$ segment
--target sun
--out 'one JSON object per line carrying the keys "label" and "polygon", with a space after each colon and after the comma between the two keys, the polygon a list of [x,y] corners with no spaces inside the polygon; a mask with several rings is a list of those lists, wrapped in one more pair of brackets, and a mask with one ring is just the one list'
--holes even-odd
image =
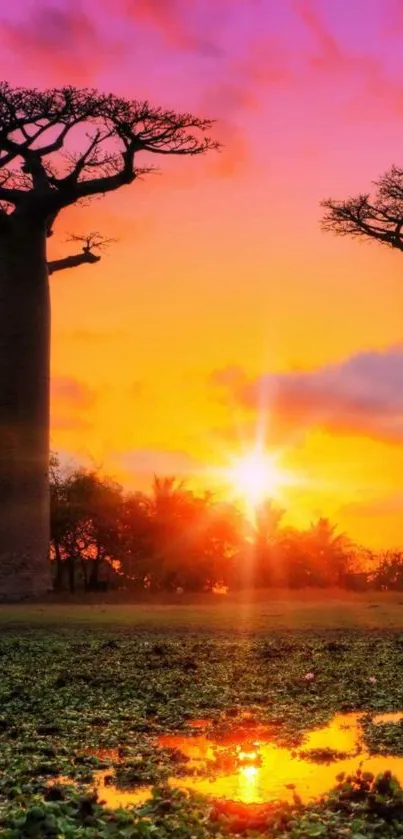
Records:
{"label": "sun", "polygon": [[247,502],[255,506],[262,502],[266,498],[276,497],[280,488],[285,482],[286,476],[284,471],[277,465],[275,455],[270,455],[259,449],[256,449],[235,459],[227,470],[227,478],[236,492],[243,496]]}

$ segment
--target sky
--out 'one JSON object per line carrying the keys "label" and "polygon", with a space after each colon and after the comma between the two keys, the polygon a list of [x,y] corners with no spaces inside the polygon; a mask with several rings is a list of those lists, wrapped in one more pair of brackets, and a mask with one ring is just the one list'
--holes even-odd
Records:
{"label": "sky", "polygon": [[52,275],[52,447],[68,462],[92,463],[130,487],[147,487],[153,473],[205,478],[206,473],[252,447],[264,427],[267,448],[298,481],[283,492],[290,522],[303,527],[320,515],[329,516],[360,543],[376,547],[403,545],[403,255],[380,246],[322,233],[320,201],[369,191],[374,180],[393,164],[403,165],[403,4],[398,0],[165,0],[21,0],[0,10],[0,44],[4,74],[13,85],[48,87],[69,84],[92,87],[216,120],[213,131],[223,148],[202,158],[161,159],[161,171],[87,206],[66,210],[49,245],[50,259],[71,251],[68,234],[98,230],[115,240],[99,263]]}

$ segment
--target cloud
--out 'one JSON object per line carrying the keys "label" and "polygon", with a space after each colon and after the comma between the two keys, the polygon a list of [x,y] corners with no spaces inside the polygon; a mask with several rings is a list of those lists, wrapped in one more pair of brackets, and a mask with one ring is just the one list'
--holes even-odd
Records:
{"label": "cloud", "polygon": [[225,367],[212,372],[209,377],[209,383],[212,387],[229,389],[235,392],[246,383],[247,379],[246,375],[242,367],[235,364],[230,364]]}
{"label": "cloud", "polygon": [[389,0],[389,2],[385,2],[385,6],[387,6],[387,20],[384,29],[386,34],[392,37],[396,37],[400,38],[403,31],[403,8],[400,0]]}
{"label": "cloud", "polygon": [[167,44],[173,47],[187,50],[196,51],[207,57],[216,57],[222,55],[222,49],[217,43],[217,31],[223,18],[231,9],[231,0],[215,0],[211,3],[204,0],[192,0],[192,4],[185,0],[123,0],[121,4],[125,13],[138,23],[156,31],[161,35]]}
{"label": "cloud", "polygon": [[330,364],[308,371],[277,373],[269,373],[252,380],[247,378],[241,368],[229,367],[215,371],[210,376],[210,384],[219,391],[221,398],[231,399],[244,408],[256,411],[266,409],[275,428],[280,426],[286,434],[293,428],[303,429],[320,428],[331,433],[368,437],[375,440],[396,444],[403,442],[403,346],[399,345],[382,351],[369,351],[358,353],[337,364]]}
{"label": "cloud", "polygon": [[88,431],[93,428],[93,424],[81,417],[77,416],[65,416],[56,414],[56,416],[53,416],[51,424],[52,432],[61,432],[84,431]]}
{"label": "cloud", "polygon": [[80,410],[87,410],[93,407],[97,398],[97,394],[91,387],[75,378],[67,376],[57,376],[51,379],[51,398],[53,402],[70,406]]}
{"label": "cloud", "polygon": [[[293,0],[293,7],[300,20],[312,36],[314,46],[307,58],[308,65],[322,80],[324,76],[333,77],[339,88],[342,77],[349,82],[349,101],[347,107],[347,112],[351,119],[380,119],[380,107],[389,115],[401,116],[403,109],[402,99],[403,89],[400,79],[395,79],[386,73],[384,60],[376,56],[346,48],[326,25],[321,11],[326,8],[326,4],[319,5],[318,0]],[[390,20],[389,12],[385,18]],[[385,13],[385,7],[381,10]]]}
{"label": "cloud", "polygon": [[130,396],[135,399],[143,397],[147,392],[147,388],[145,382],[141,380],[135,380],[130,387]]}
{"label": "cloud", "polygon": [[111,454],[111,460],[116,468],[123,472],[134,481],[138,480],[142,483],[151,481],[154,475],[163,476],[175,476],[182,479],[192,476],[203,468],[201,462],[184,451],[172,451],[159,449],[147,448]]}
{"label": "cloud", "polygon": [[339,513],[345,516],[368,518],[400,515],[403,511],[403,492],[395,492],[380,497],[367,500],[362,500],[345,504],[339,509]]}
{"label": "cloud", "polygon": [[46,75],[50,85],[58,82],[84,84],[90,82],[98,71],[105,68],[109,56],[121,54],[122,45],[110,42],[106,45],[94,22],[95,16],[91,17],[82,10],[79,0],[66,0],[62,6],[51,3],[36,3],[23,9],[23,19],[16,21],[0,20],[0,43],[2,47],[10,50],[13,56],[18,56],[18,60],[23,59],[24,65],[28,70]]}
{"label": "cloud", "polygon": [[90,430],[93,426],[92,422],[87,418],[97,400],[97,393],[86,384],[72,377],[66,376],[56,376],[51,379],[51,425],[52,433],[59,432],[85,432]]}
{"label": "cloud", "polygon": [[118,329],[105,331],[81,328],[83,329],[77,329],[69,329],[63,330],[59,333],[66,339],[84,344],[95,345],[103,345],[107,342],[115,342],[122,338],[122,331]]}
{"label": "cloud", "polygon": [[317,9],[317,5],[315,0],[294,0],[294,7],[298,16],[312,35],[316,44],[316,50],[309,58],[311,65],[321,70],[336,71],[344,70],[347,65],[351,63],[351,56],[347,55],[340,47],[336,39],[326,27]]}
{"label": "cloud", "polygon": [[263,35],[248,40],[241,55],[232,55],[221,63],[212,82],[207,84],[202,97],[200,109],[210,117],[218,120],[213,134],[222,144],[221,154],[207,161],[207,168],[215,174],[225,176],[232,175],[250,165],[252,158],[247,132],[243,126],[250,113],[259,111],[262,101],[267,101],[268,91],[288,87],[293,80],[288,53],[276,39]]}
{"label": "cloud", "polygon": [[[206,169],[214,175],[231,176],[252,162],[247,134],[242,124],[247,113],[259,108],[269,88],[276,89],[290,81],[290,52],[286,45],[286,33],[283,42],[267,33],[267,24],[263,18],[260,0],[176,0],[106,0],[110,8],[118,2],[118,7],[134,24],[158,33],[173,49],[176,61],[179,55],[186,64],[186,76],[194,77],[194,88],[200,91],[199,104],[192,107],[194,111],[217,120],[213,135],[223,144],[221,155],[207,157]],[[207,60],[200,64],[200,58]]]}

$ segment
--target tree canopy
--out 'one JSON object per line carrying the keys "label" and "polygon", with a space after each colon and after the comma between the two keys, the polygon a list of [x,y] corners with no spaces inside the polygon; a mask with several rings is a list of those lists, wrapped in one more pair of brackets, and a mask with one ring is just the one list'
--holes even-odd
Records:
{"label": "tree canopy", "polygon": [[[154,166],[137,163],[140,152],[152,155],[197,155],[219,146],[209,135],[212,124],[210,120],[198,118],[189,113],[177,113],[172,110],[153,106],[147,101],[130,100],[90,89],[80,89],[70,86],[42,91],[28,88],[13,88],[6,82],[0,82],[0,231],[6,231],[12,217],[23,219],[27,217],[46,221],[48,235],[52,234],[54,221],[61,210],[70,205],[117,189],[152,171]],[[84,242],[80,262],[95,262],[93,251],[100,243],[92,238]],[[71,264],[50,264],[50,271],[59,270]]]}

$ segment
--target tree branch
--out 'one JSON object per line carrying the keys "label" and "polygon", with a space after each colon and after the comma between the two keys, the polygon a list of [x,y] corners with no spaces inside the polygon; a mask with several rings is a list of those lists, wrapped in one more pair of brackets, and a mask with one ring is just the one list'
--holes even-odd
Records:
{"label": "tree branch", "polygon": [[0,187],[0,201],[4,201],[12,203],[16,206],[24,197],[24,193],[17,189],[13,189],[1,186]]}
{"label": "tree branch", "polygon": [[136,177],[136,172],[133,166],[134,156],[134,149],[130,148],[122,154],[123,166],[117,173],[79,182],[75,180],[71,181],[70,175],[58,182],[58,189],[53,199],[59,206],[65,206],[80,199],[116,190],[121,186],[132,183]]}
{"label": "tree branch", "polygon": [[322,220],[322,227],[325,231],[330,232],[343,236],[361,237],[378,241],[387,246],[403,251],[403,170],[394,166],[375,183],[376,190],[372,201],[367,193],[341,201],[329,199],[321,203],[325,210]]}
{"label": "tree branch", "polygon": [[92,264],[99,261],[101,257],[93,253],[94,249],[105,251],[110,244],[116,240],[107,238],[96,232],[92,232],[86,235],[80,235],[74,234],[69,237],[68,241],[79,242],[83,243],[82,253],[69,256],[62,259],[53,261],[48,263],[48,273],[51,274],[57,271],[75,267],[88,263]]}
{"label": "tree branch", "polygon": [[[185,113],[179,113],[159,107],[153,107],[146,101],[129,100],[90,89],[78,89],[70,86],[42,91],[26,88],[12,88],[7,82],[0,82],[0,170],[12,164],[8,175],[7,192],[3,192],[3,200],[7,213],[53,220],[60,210],[82,199],[104,194],[131,183],[142,173],[151,171],[152,167],[135,167],[134,162],[140,152],[165,155],[193,155],[206,152],[219,146],[207,134],[213,122]],[[81,149],[71,153],[66,147],[66,138],[77,125],[83,125],[87,132],[87,147],[83,149],[82,138],[77,137]]]}
{"label": "tree branch", "polygon": [[65,270],[65,269],[77,267],[83,264],[92,264],[100,261],[101,257],[84,248],[81,253],[65,257],[65,258],[48,262],[48,271],[49,275],[58,271]]}

